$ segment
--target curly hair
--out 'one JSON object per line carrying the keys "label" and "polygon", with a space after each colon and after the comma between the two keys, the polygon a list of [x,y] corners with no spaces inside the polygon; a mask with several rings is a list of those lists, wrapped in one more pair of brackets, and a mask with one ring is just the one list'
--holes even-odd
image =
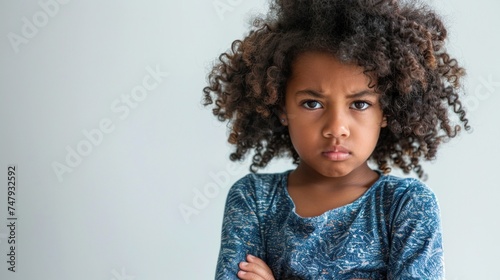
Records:
{"label": "curly hair", "polygon": [[[367,75],[375,80],[373,86],[380,95],[381,106],[388,125],[382,129],[376,146],[370,158],[384,174],[390,172],[392,166],[401,168],[405,174],[413,170],[421,178],[425,176],[419,160],[433,160],[441,143],[456,136],[461,128],[470,129],[465,111],[459,98],[461,87],[460,81],[466,72],[444,49],[447,31],[440,17],[426,5],[413,2],[402,2],[395,0],[276,0],[271,4],[268,16],[254,19],[252,29],[244,39],[234,41],[229,50],[221,55],[208,76],[208,86],[203,89],[205,106],[213,104],[213,114],[221,121],[229,121],[228,126],[230,130],[228,141],[237,147],[230,157],[232,161],[242,160],[249,151],[254,150],[250,171],[254,172],[264,167],[275,157],[290,156],[297,165],[300,159],[292,144],[287,127],[280,123],[278,115],[284,105],[286,83],[291,73],[291,65],[298,54],[309,51],[324,51],[347,63],[353,63],[362,67]],[[457,117],[455,123],[450,115]]]}

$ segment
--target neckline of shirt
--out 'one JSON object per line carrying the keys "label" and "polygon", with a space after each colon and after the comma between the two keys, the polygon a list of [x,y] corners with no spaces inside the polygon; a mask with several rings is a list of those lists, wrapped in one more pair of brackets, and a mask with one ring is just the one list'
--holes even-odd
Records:
{"label": "neckline of shirt", "polygon": [[297,214],[295,204],[290,196],[287,188],[288,184],[288,178],[293,169],[291,169],[282,173],[280,183],[281,190],[285,199],[291,207],[291,215],[297,219],[306,222],[318,222],[322,220],[326,221],[332,216],[334,216],[340,212],[341,213],[348,211],[362,203],[387,176],[378,170],[373,170],[379,174],[379,178],[358,198],[352,202],[348,204],[335,208],[328,210],[321,214],[317,216],[309,217],[303,217]]}

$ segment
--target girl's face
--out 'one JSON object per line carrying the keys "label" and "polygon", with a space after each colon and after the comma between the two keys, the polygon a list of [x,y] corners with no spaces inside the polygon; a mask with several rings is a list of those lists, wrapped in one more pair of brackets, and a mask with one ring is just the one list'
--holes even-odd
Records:
{"label": "girl's face", "polygon": [[319,52],[305,52],[297,57],[292,66],[292,74],[287,83],[286,92],[285,111],[281,116],[284,125],[288,125],[291,139],[294,147],[300,157],[300,163],[298,169],[313,170],[326,177],[341,177],[349,174],[354,171],[362,171],[369,170],[367,160],[375,148],[381,127],[387,126],[379,102],[379,96],[369,85],[369,79],[363,72],[363,68],[353,64],[343,64],[330,54]]}

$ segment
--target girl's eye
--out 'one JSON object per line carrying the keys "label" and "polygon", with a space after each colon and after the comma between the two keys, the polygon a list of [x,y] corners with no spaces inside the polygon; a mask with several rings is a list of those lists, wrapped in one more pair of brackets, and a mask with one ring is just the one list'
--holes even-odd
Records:
{"label": "girl's eye", "polygon": [[311,100],[307,100],[309,101],[305,101],[302,103],[302,107],[303,106],[308,109],[318,109],[322,107],[320,103],[317,101]]}
{"label": "girl's eye", "polygon": [[353,109],[360,110],[364,110],[368,108],[368,107],[372,105],[367,102],[363,101],[356,101],[352,103],[351,108]]}

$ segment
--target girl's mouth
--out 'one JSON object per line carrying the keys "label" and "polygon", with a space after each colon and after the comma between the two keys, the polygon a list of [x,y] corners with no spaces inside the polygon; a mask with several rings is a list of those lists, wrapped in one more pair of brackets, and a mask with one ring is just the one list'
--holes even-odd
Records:
{"label": "girl's mouth", "polygon": [[322,151],[322,155],[330,160],[335,161],[342,161],[347,159],[351,156],[351,152],[346,148],[342,146],[338,145],[334,146],[323,152]]}

